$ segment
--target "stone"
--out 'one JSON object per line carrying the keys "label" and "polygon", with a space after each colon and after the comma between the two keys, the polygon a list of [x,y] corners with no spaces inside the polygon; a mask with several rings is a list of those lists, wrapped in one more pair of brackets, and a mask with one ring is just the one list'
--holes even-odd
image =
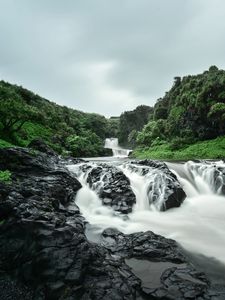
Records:
{"label": "stone", "polygon": [[91,169],[92,170],[88,173],[87,182],[89,183],[90,187],[94,189],[102,200],[104,205],[110,205],[114,210],[124,214],[130,213],[134,204],[136,203],[136,199],[135,195],[130,186],[130,181],[123,172],[114,166],[109,165],[101,163]]}
{"label": "stone", "polygon": [[[95,299],[108,300],[176,299],[191,299],[195,300],[210,299],[217,299],[218,294],[211,286],[204,274],[197,271],[190,264],[175,241],[163,237],[150,232],[142,232],[126,235],[115,229],[109,228],[104,231],[98,244],[89,241],[85,235],[86,223],[74,201],[77,192],[81,187],[80,182],[65,168],[66,160],[62,162],[60,158],[43,153],[32,153],[29,149],[16,148],[0,149],[0,166],[12,171],[12,182],[7,184],[0,181],[0,282],[1,300],[48,300],[91,300]],[[129,181],[117,170],[101,167],[95,171],[95,176],[91,176],[92,184],[98,183],[104,169],[109,171],[103,185],[103,190],[108,195],[114,194],[116,198],[104,198],[106,202],[117,200],[114,204],[128,211],[134,202],[134,197],[129,188]],[[134,264],[134,259],[144,266],[151,266],[150,273],[145,276]],[[132,198],[131,203],[123,198],[123,190]],[[158,278],[157,285],[148,278]]]}
{"label": "stone", "polygon": [[42,140],[38,138],[35,138],[37,139],[33,139],[29,144],[28,147],[33,149],[47,154],[52,156],[56,156],[58,154]]}

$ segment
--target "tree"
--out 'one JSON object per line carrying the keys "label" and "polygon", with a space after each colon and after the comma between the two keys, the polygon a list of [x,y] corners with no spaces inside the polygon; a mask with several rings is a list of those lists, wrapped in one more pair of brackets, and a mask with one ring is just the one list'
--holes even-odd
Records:
{"label": "tree", "polygon": [[154,120],[162,119],[166,119],[168,116],[168,112],[167,108],[162,106],[159,106],[155,108],[154,111],[154,116],[153,114]]}
{"label": "tree", "polygon": [[177,76],[175,77],[174,78],[174,87],[178,87],[180,85],[181,81],[181,77]]}
{"label": "tree", "polygon": [[66,144],[67,148],[71,151],[73,156],[77,157],[98,156],[101,152],[103,149],[103,145],[101,140],[96,134],[88,130],[83,132],[82,136],[74,135],[69,136],[66,140]]}
{"label": "tree", "polygon": [[112,118],[112,117],[107,120],[107,137],[118,137],[119,129],[119,118],[117,117]]}
{"label": "tree", "polygon": [[212,66],[210,66],[209,71],[210,72],[217,72],[218,71],[218,67],[214,65]]}
{"label": "tree", "polygon": [[105,139],[106,135],[107,125],[107,121],[105,117],[98,114],[92,113],[91,114],[87,114],[86,119],[83,124],[85,129],[93,131],[94,133],[100,137],[100,138]]}
{"label": "tree", "polygon": [[150,121],[145,125],[143,129],[137,136],[137,143],[140,145],[144,145],[151,146],[152,142],[156,139],[162,140],[165,139],[165,132],[166,124],[166,120],[160,119],[156,121]]}
{"label": "tree", "polygon": [[119,127],[119,140],[120,144],[125,145],[125,146],[130,144],[129,143],[128,139],[129,135],[133,130],[140,131],[143,127],[144,125],[148,123],[150,114],[153,110],[153,108],[145,105],[140,105],[135,108],[135,110],[131,111],[125,111],[125,112],[121,114],[120,118]]}
{"label": "tree", "polygon": [[128,141],[131,146],[135,146],[136,142],[136,141],[138,134],[137,130],[133,129],[135,130],[133,130],[129,133],[128,140]]}
{"label": "tree", "polygon": [[2,126],[1,131],[6,135],[11,134],[15,132],[18,132],[27,121],[36,120],[40,118],[40,114],[38,113],[37,109],[25,103],[21,97],[8,87],[1,87],[0,92],[0,113],[1,117],[0,122]]}
{"label": "tree", "polygon": [[220,102],[218,103],[214,103],[216,104],[212,105],[208,114],[208,117],[212,120],[214,124],[218,124],[219,128],[218,127],[219,131],[220,134],[224,134],[224,130],[225,112],[225,104]]}

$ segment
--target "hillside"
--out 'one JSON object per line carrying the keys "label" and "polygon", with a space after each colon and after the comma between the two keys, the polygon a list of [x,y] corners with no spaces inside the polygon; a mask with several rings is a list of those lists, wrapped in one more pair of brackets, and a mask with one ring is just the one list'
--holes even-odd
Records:
{"label": "hillside", "polygon": [[[199,75],[181,77],[175,77],[174,83],[171,89],[166,93],[164,97],[159,99],[154,106],[153,112],[149,117],[149,122],[145,125],[143,129],[137,136],[136,142],[137,148],[134,154],[138,157],[173,158],[173,159],[186,158],[194,158],[194,153],[185,155],[185,152],[189,146],[197,143],[198,147],[204,147],[204,151],[199,154],[199,158],[216,158],[225,156],[225,152],[224,142],[218,145],[213,139],[225,136],[225,128],[224,124],[225,118],[225,70],[220,70],[215,66],[211,66],[209,70]],[[224,147],[219,149],[215,149],[215,155],[207,153],[207,143],[200,143],[198,142],[212,140],[212,143],[216,147]]]}
{"label": "hillside", "polygon": [[41,138],[56,151],[61,154],[70,154],[74,156],[99,156],[105,153],[103,146],[104,140],[107,136],[107,132],[113,133],[113,126],[111,126],[112,121],[110,121],[103,116],[93,113],[86,113],[63,106],[58,105],[43,98],[20,86],[14,85],[0,80],[0,112],[1,116],[0,123],[0,146],[6,146],[11,144],[21,146],[27,146],[34,138]]}

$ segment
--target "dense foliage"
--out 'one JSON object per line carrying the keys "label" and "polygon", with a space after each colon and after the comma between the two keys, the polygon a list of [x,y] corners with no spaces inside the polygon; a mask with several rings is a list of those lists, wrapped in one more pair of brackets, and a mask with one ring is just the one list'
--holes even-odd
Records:
{"label": "dense foliage", "polygon": [[59,153],[66,154],[71,154],[75,156],[93,156],[104,155],[104,138],[109,137],[107,133],[111,131],[115,131],[115,125],[112,120],[108,120],[103,116],[92,113],[85,113],[63,106],[58,105],[43,98],[22,87],[10,84],[0,80],[0,137],[1,141],[0,146],[8,145],[12,144],[22,146],[27,146],[34,138],[41,138],[51,146],[55,150]]}
{"label": "dense foliage", "polygon": [[151,147],[167,147],[169,151],[173,151],[181,149],[199,141],[213,139],[225,135],[225,70],[219,70],[216,66],[212,66],[202,74],[191,76],[186,76],[182,78],[176,77],[172,88],[166,93],[164,97],[159,99],[155,105],[154,109],[149,121],[144,127],[142,131],[138,133],[136,140],[140,148]]}
{"label": "dense foliage", "polygon": [[[104,147],[104,140],[108,137],[119,137],[120,145],[139,148],[135,153],[141,157],[144,152],[148,157],[150,153],[157,158],[182,157],[181,151],[196,143],[202,147],[208,144],[198,144],[198,142],[213,139],[225,135],[225,71],[213,66],[207,71],[196,76],[175,77],[173,86],[163,97],[157,100],[154,108],[144,105],[138,106],[135,110],[122,113],[120,117],[112,117],[108,120],[103,116],[92,113],[86,113],[63,106],[58,105],[43,98],[22,87],[0,81],[0,147],[13,145],[26,146],[34,139],[41,138],[56,151],[61,154],[69,154],[75,156],[100,156],[106,154]],[[222,157],[221,151],[213,156]],[[161,153],[161,157],[156,154],[157,151]],[[223,152],[223,145],[221,141],[220,145]],[[203,151],[199,156],[204,157]],[[212,150],[209,157],[213,157]],[[178,157],[173,157],[175,152]]]}
{"label": "dense foliage", "polygon": [[142,130],[143,126],[148,122],[150,114],[153,112],[153,108],[145,105],[141,105],[137,107],[132,111],[125,111],[125,112],[121,114],[119,121],[119,140],[120,144],[125,146],[129,145],[130,146],[134,146],[136,142],[136,138],[139,131]]}

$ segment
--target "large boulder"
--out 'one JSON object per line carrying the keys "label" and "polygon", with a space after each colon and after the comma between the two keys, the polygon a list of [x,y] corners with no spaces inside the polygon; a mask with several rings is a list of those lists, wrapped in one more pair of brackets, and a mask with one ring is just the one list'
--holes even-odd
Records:
{"label": "large boulder", "polygon": [[101,163],[96,166],[92,168],[89,172],[87,177],[87,181],[91,187],[97,192],[102,201],[104,205],[108,205],[112,207],[116,211],[126,214],[131,212],[132,208],[136,201],[135,195],[130,186],[130,181],[123,172],[119,169],[111,165]]}
{"label": "large boulder", "polygon": [[[125,258],[125,263],[130,267],[132,271],[141,282],[140,288],[143,299],[166,299],[170,300],[199,299],[223,299],[219,298],[211,298],[210,285],[209,281],[203,273],[198,271],[188,262],[181,249],[175,241],[163,237],[155,234],[152,232],[142,232],[126,235],[115,229],[109,228],[102,233],[101,244],[113,254],[113,255]],[[214,294],[215,297],[219,297],[219,294]]]}
{"label": "large boulder", "polygon": [[58,167],[59,158],[57,157],[49,156],[43,153],[39,153],[35,150],[18,147],[14,147],[10,148],[4,148],[0,149],[0,169],[5,170],[7,169],[15,173],[22,174],[24,175],[30,173],[35,174],[39,174],[43,175],[43,173],[48,173],[54,170]]}
{"label": "large boulder", "polygon": [[170,239],[167,239],[150,231],[144,232],[140,232],[126,235],[121,232],[113,228],[109,228],[103,231],[102,236],[101,244],[112,253],[122,256],[127,257],[148,258],[156,262],[162,262],[164,261],[178,263],[183,263],[187,261],[181,250],[175,241]]}
{"label": "large boulder", "polygon": [[42,140],[38,138],[35,139],[34,139],[29,143],[28,147],[33,149],[45,153],[49,155],[53,155],[53,156],[57,155],[55,151],[51,148]]}

